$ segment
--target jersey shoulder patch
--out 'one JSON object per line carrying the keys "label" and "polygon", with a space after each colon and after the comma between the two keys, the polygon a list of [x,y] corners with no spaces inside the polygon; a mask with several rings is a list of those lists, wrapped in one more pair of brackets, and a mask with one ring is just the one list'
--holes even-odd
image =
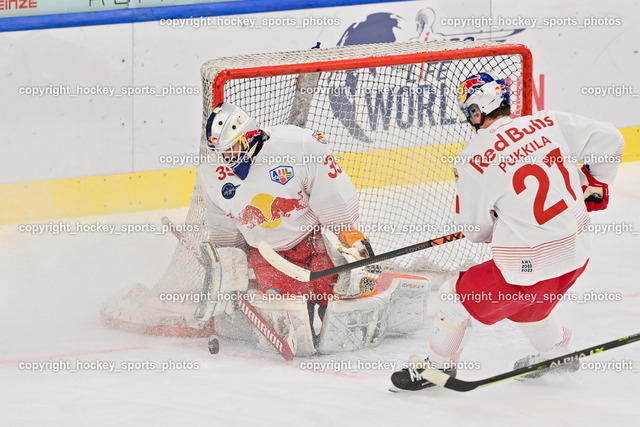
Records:
{"label": "jersey shoulder patch", "polygon": [[270,177],[273,182],[279,183],[283,185],[287,184],[294,176],[294,170],[293,166],[286,166],[282,165],[272,169],[269,171]]}
{"label": "jersey shoulder patch", "polygon": [[324,135],[325,134],[321,132],[316,130],[317,131],[314,131],[312,135],[316,140],[318,142],[322,144],[327,144],[327,141]]}
{"label": "jersey shoulder patch", "polygon": [[227,182],[222,187],[221,192],[222,196],[226,199],[230,199],[234,197],[236,193],[236,191],[240,185],[241,184],[235,185],[233,183]]}

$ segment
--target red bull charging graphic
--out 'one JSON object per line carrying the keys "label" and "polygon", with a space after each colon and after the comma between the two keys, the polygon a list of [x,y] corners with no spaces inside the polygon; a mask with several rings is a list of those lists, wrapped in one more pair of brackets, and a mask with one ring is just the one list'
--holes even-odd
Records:
{"label": "red bull charging graphic", "polygon": [[290,217],[291,213],[308,208],[301,203],[302,195],[298,198],[288,198],[276,197],[270,194],[260,193],[253,197],[249,203],[240,213],[236,218],[240,223],[248,228],[262,227],[263,228],[277,228],[281,223],[283,217]]}

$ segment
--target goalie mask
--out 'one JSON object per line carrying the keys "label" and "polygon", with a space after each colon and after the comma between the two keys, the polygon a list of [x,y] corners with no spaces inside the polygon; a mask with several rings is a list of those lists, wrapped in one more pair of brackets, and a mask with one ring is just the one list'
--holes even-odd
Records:
{"label": "goalie mask", "polygon": [[208,148],[215,152],[219,159],[241,179],[245,179],[253,160],[261,148],[265,135],[259,130],[255,119],[249,116],[244,110],[230,103],[220,103],[215,107],[206,124],[206,136]]}
{"label": "goalie mask", "polygon": [[[481,72],[468,78],[462,82],[459,91],[460,103],[460,107],[464,116],[471,125],[477,130],[483,125],[487,115],[499,108],[505,106],[510,106],[510,91],[509,86],[504,79],[498,79],[490,73]],[[470,119],[476,113],[481,113],[481,122],[477,124],[471,123]]]}

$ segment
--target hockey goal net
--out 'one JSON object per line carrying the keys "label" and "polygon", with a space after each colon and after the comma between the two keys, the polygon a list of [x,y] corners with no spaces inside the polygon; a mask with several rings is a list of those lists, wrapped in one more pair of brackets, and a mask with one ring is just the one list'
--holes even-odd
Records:
{"label": "hockey goal net", "polygon": [[[258,54],[216,59],[206,62],[201,69],[204,95],[200,155],[207,155],[204,127],[214,106],[223,101],[231,102],[243,108],[263,126],[293,124],[322,132],[339,165],[346,171],[359,193],[361,209],[360,229],[370,238],[374,252],[380,253],[466,229],[453,225],[453,214],[455,205],[453,159],[473,134],[472,128],[458,114],[458,96],[460,83],[466,78],[481,71],[490,71],[510,82],[513,116],[531,114],[532,58],[526,46],[491,42],[414,42],[398,44],[375,44],[291,52]],[[489,246],[462,240],[396,259],[386,268],[415,271],[454,271],[486,260],[490,255]],[[197,183],[186,221],[191,224],[203,224],[204,207]],[[192,236],[195,245],[202,236]]]}
{"label": "hockey goal net", "polygon": [[[296,52],[260,54],[218,59],[206,62],[201,69],[204,90],[203,127],[213,107],[223,101],[235,103],[243,108],[263,126],[291,123],[322,132],[340,166],[346,171],[359,192],[361,205],[361,230],[370,237],[375,252],[380,253],[457,231],[466,231],[453,226],[454,198],[453,158],[472,135],[472,128],[459,117],[457,101],[461,80],[480,71],[490,71],[511,82],[512,112],[515,116],[531,113],[530,81],[531,73],[531,56],[525,46],[470,42],[416,42],[400,44],[375,44]],[[451,271],[485,260],[489,253],[488,247],[463,240],[395,260],[401,269]],[[188,220],[198,221],[202,215],[202,204],[195,198]],[[204,136],[201,142],[201,154],[207,154]]]}
{"label": "hockey goal net", "polygon": [[[472,128],[459,116],[458,99],[460,81],[481,71],[491,71],[510,83],[513,116],[530,114],[532,103],[532,57],[526,46],[491,42],[412,42],[399,44],[372,44],[293,52],[258,54],[216,59],[207,62],[200,68],[204,92],[200,153],[204,158],[207,154],[204,127],[213,107],[223,101],[231,102],[243,108],[263,126],[293,124],[322,132],[338,163],[348,174],[359,193],[361,209],[360,228],[370,239],[374,252],[380,253],[466,229],[453,226],[453,215],[455,205],[453,159],[472,135]],[[396,270],[450,272],[484,261],[490,257],[490,247],[461,240],[396,259],[384,268]],[[167,272],[154,289],[199,289],[204,273],[200,265],[182,243],[178,245]],[[197,180],[185,223],[201,225],[200,232],[185,234],[195,247],[207,237],[202,192]]]}

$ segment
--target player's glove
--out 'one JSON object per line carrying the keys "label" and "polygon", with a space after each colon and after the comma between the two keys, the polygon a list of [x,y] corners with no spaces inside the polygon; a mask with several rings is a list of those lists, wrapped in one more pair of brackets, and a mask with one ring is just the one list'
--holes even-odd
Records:
{"label": "player's glove", "polygon": [[609,200],[609,194],[608,185],[597,180],[591,176],[588,165],[584,165],[581,169],[589,184],[582,186],[583,196],[587,210],[588,212],[602,210],[607,208]]}
{"label": "player's glove", "polygon": [[340,232],[338,236],[341,243],[341,245],[338,249],[341,253],[351,255],[355,261],[370,257],[373,254],[369,242],[368,238],[363,235],[363,233],[355,229],[351,229]]}

